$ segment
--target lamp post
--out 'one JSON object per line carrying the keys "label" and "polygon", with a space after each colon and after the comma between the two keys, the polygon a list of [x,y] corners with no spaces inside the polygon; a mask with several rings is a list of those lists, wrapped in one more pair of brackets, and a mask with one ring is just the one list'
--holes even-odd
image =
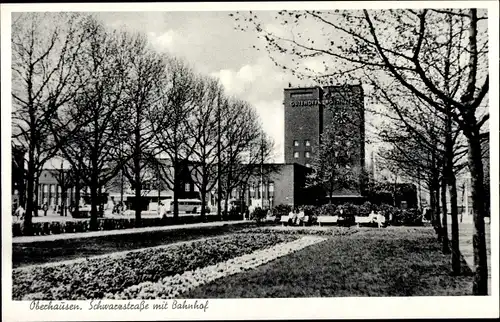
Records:
{"label": "lamp post", "polygon": [[61,167],[60,165],[61,171],[61,211],[61,216],[64,216],[65,214],[65,208],[66,202],[65,198],[66,196],[65,191],[64,172],[63,166],[63,162],[61,160]]}
{"label": "lamp post", "polygon": [[119,160],[121,168],[120,171],[121,172],[120,179],[120,206],[124,205],[123,204],[124,190],[124,185],[123,164],[123,159],[122,161],[123,155],[123,142],[121,138],[120,143],[120,156]]}
{"label": "lamp post", "polygon": [[159,160],[157,162],[157,182],[158,198],[158,202],[157,211],[158,217],[160,214],[160,197],[161,193],[160,180]]}

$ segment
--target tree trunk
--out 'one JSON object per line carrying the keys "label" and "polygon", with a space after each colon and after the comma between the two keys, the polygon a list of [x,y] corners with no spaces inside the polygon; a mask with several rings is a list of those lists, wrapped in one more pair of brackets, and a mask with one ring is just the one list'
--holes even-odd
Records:
{"label": "tree trunk", "polygon": [[98,206],[98,183],[97,174],[94,170],[91,176],[91,184],[90,188],[91,196],[91,207],[90,226],[90,230],[93,231],[97,231],[98,229],[98,222],[97,218]]}
{"label": "tree trunk", "polygon": [[451,221],[452,219],[451,228],[451,232],[452,238],[451,242],[452,256],[452,270],[455,275],[459,275],[461,272],[461,260],[459,244],[459,230],[458,217],[457,192],[456,179],[455,175],[452,170],[449,177],[450,181],[449,182],[451,210]]}
{"label": "tree trunk", "polygon": [[200,193],[202,205],[201,206],[201,212],[200,217],[202,222],[205,222],[206,203],[206,193],[207,195],[206,189],[204,186],[201,190],[200,188]]}
{"label": "tree trunk", "polygon": [[440,201],[440,189],[438,181],[436,181],[434,190],[435,194],[434,201],[435,199],[435,205],[436,209],[435,210],[436,228],[438,232],[438,239],[441,243],[443,237],[442,232],[441,220]]}
{"label": "tree trunk", "polygon": [[24,235],[32,235],[33,231],[32,226],[32,217],[36,209],[36,205],[34,205],[34,176],[35,168],[33,160],[33,156],[34,155],[30,154],[30,159],[28,162],[27,188],[27,200],[26,211],[24,219]]}
{"label": "tree trunk", "polygon": [[75,186],[74,191],[75,189],[74,196],[74,215],[72,214],[73,217],[78,217],[79,213],[79,206],[81,197],[80,195],[80,191],[81,187],[80,184],[80,180],[78,176],[76,176],[75,179]]}
{"label": "tree trunk", "polygon": [[[226,191],[225,195],[224,204],[224,212],[223,210],[224,217],[225,217],[229,215],[228,210],[229,199],[230,195],[230,191]],[[222,218],[224,219],[226,218]]]}
{"label": "tree trunk", "polygon": [[436,228],[435,219],[435,208],[434,191],[431,185],[428,185],[429,189],[430,203],[430,212],[431,210],[430,218],[431,224],[432,224],[434,228]]}
{"label": "tree trunk", "polygon": [[[221,211],[221,201],[223,193],[222,192],[222,188],[220,185],[220,181],[218,181],[217,194],[217,216],[220,218],[224,219],[224,218],[227,213],[227,209],[223,209],[226,211],[222,212]],[[227,198],[227,193],[226,195],[226,200]],[[217,179],[220,180],[220,177]]]}
{"label": "tree trunk", "polygon": [[67,202],[66,204],[67,196],[67,187],[68,186],[64,185],[61,187],[62,203],[61,216],[67,216]]}
{"label": "tree trunk", "polygon": [[141,171],[141,159],[142,155],[140,127],[142,120],[141,121],[142,111],[141,104],[136,104],[136,118],[137,116],[134,132],[134,156],[133,161],[134,165],[135,185],[135,197],[136,203],[135,208],[135,227],[141,227],[142,198],[141,197],[142,188]]}
{"label": "tree trunk", "polygon": [[100,186],[98,190],[98,205],[99,213],[103,212],[104,211],[103,196],[102,190],[102,186]]}
{"label": "tree trunk", "polygon": [[481,145],[479,137],[479,129],[468,138],[469,144],[469,149],[468,158],[472,184],[471,185],[472,202],[474,226],[473,241],[475,272],[473,286],[473,295],[488,295],[488,275],[487,258],[484,217],[485,217],[484,186],[483,180],[484,176],[483,170]]}
{"label": "tree trunk", "polygon": [[[26,210],[26,175],[24,167],[24,154],[22,159],[23,163],[19,166],[23,168],[21,168],[21,172],[22,176],[20,181],[19,182],[19,204],[23,206]],[[35,187],[36,189],[36,184]]]}
{"label": "tree trunk", "polygon": [[397,207],[397,174],[395,177],[393,189],[393,203],[394,207]]}
{"label": "tree trunk", "polygon": [[135,227],[141,227],[141,216],[142,208],[141,210],[142,205],[141,190],[141,185],[140,181],[137,181],[137,176],[136,174],[135,194]]}
{"label": "tree trunk", "polygon": [[135,227],[141,227],[141,222],[142,202],[141,198],[142,186],[140,175],[140,161],[139,157],[135,157],[134,160],[134,164],[135,186]]}
{"label": "tree trunk", "polygon": [[452,221],[451,226],[451,232],[452,238],[451,242],[452,260],[452,270],[454,275],[459,275],[461,272],[461,260],[459,244],[458,219],[457,190],[455,174],[453,168],[453,162],[454,152],[453,154],[454,143],[452,139],[452,130],[451,117],[448,113],[446,117],[446,147],[445,151],[446,155],[446,169],[447,173],[446,178],[448,184],[450,196],[451,218]]}
{"label": "tree trunk", "polygon": [[179,168],[179,163],[177,155],[175,155],[174,160],[173,168],[174,173],[173,184],[173,208],[171,209],[173,216],[173,221],[177,223],[179,216],[179,209],[178,204],[180,187]]}
{"label": "tree trunk", "polygon": [[34,216],[36,217],[38,216],[39,200],[39,177],[41,173],[37,171],[35,174],[34,183]]}
{"label": "tree trunk", "polygon": [[445,176],[443,174],[441,192],[442,214],[442,251],[445,255],[450,253],[449,243],[448,230],[447,218],[448,216],[447,205],[446,188],[447,184]]}

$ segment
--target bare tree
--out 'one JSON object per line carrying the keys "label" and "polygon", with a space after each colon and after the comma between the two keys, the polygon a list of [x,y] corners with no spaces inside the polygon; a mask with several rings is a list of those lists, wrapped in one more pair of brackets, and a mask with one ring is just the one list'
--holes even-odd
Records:
{"label": "bare tree", "polygon": [[124,174],[129,180],[135,191],[135,225],[139,228],[141,224],[142,198],[143,183],[146,181],[148,174],[151,178],[151,171],[155,164],[154,152],[155,148],[154,143],[155,136],[151,122],[155,107],[161,103],[161,94],[165,69],[164,59],[148,47],[146,36],[142,34],[123,34],[123,39],[127,42],[126,46],[127,52],[125,60],[127,80],[124,85],[124,103],[121,111],[127,116],[119,123],[123,131],[130,131],[128,136],[125,136],[125,142],[121,142],[123,149],[131,154],[124,157],[132,159],[125,163]]}
{"label": "bare tree", "polygon": [[195,186],[199,189],[202,204],[201,207],[201,215],[204,219],[206,208],[207,194],[210,193],[217,183],[217,168],[218,156],[217,152],[218,130],[218,105],[222,103],[223,91],[221,86],[216,80],[209,78],[203,78],[199,91],[202,95],[197,99],[195,108],[187,125],[192,141],[191,171]]}
{"label": "bare tree", "polygon": [[65,158],[78,173],[82,182],[90,188],[91,210],[90,229],[97,230],[98,207],[101,207],[102,187],[115,176],[127,159],[119,159],[120,132],[125,130],[120,127],[122,119],[118,117],[123,106],[125,97],[125,83],[127,76],[126,53],[132,49],[126,37],[123,33],[107,31],[99,22],[92,18],[87,21],[85,27],[91,35],[90,39],[85,43],[84,50],[78,58],[80,73],[86,75],[87,79],[85,86],[82,90],[58,116],[52,123],[53,134],[57,142],[61,143],[60,148]]}
{"label": "bare tree", "polygon": [[218,197],[224,200],[224,213],[228,213],[228,208],[229,198],[235,189],[242,186],[248,177],[248,164],[245,164],[245,157],[249,155],[251,149],[255,142],[260,142],[261,136],[260,137],[261,128],[258,122],[258,117],[252,106],[243,101],[235,99],[225,100],[223,107],[223,113],[220,117],[220,123],[225,123],[220,128],[225,129],[221,133],[221,147],[220,152],[221,166],[219,171],[220,177],[218,184],[223,192],[223,198]]}
{"label": "bare tree", "polygon": [[76,14],[28,13],[22,13],[13,15],[12,34],[12,86],[13,108],[12,116],[13,128],[13,140],[25,148],[27,152],[27,170],[26,174],[27,184],[27,197],[26,214],[24,223],[27,234],[31,232],[32,216],[37,210],[37,205],[33,203],[38,193],[37,177],[43,166],[56,152],[58,148],[50,133],[50,124],[54,116],[60,108],[72,100],[81,87],[83,81],[76,64],[77,58],[82,49],[82,45],[87,35],[80,26],[81,16]]}
{"label": "bare tree", "polygon": [[160,104],[155,106],[153,113],[151,113],[151,120],[152,130],[155,135],[154,145],[156,150],[156,157],[160,159],[162,154],[167,156],[169,160],[166,165],[158,159],[158,169],[161,174],[161,180],[174,192],[173,199],[173,214],[174,220],[178,220],[178,202],[180,189],[181,173],[181,163],[186,160],[191,156],[194,146],[190,140],[191,134],[189,130],[188,123],[192,118],[191,116],[196,105],[200,87],[200,81],[188,65],[184,62],[175,58],[166,58],[166,69],[167,77],[164,81],[162,94]]}
{"label": "bare tree", "polygon": [[[238,21],[244,20],[242,30],[251,25],[265,39],[272,58],[279,65],[297,75],[321,79],[359,76],[368,83],[375,78],[387,78],[399,84],[434,108],[434,112],[447,113],[446,105],[451,107],[449,112],[452,120],[457,124],[467,138],[469,147],[469,169],[471,173],[474,217],[474,235],[473,239],[475,258],[474,294],[487,295],[487,263],[484,224],[485,212],[481,140],[487,135],[481,130],[489,118],[489,113],[483,113],[489,88],[487,18],[484,10],[479,17],[476,9],[452,9],[448,10],[428,9],[419,10],[409,9],[405,10],[319,11],[280,11],[277,18],[289,30],[297,30],[289,27],[299,23],[319,24],[323,31],[320,35],[312,35],[303,30],[289,35],[280,35],[266,31],[255,13],[237,17]],[[446,54],[446,41],[442,41],[443,29],[449,15],[456,21],[453,34],[457,35],[452,43],[451,60]],[[466,80],[456,82],[458,89],[448,93],[441,68],[447,60],[451,63],[449,79]],[[303,59],[310,59],[325,63],[324,69],[317,78],[318,72],[304,69]],[[284,53],[294,55],[293,63],[283,62]]]}

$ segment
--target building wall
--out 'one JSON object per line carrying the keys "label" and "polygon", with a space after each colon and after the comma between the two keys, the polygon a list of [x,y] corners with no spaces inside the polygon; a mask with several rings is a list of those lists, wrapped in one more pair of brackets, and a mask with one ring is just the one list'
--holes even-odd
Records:
{"label": "building wall", "polygon": [[279,172],[271,174],[270,177],[272,181],[274,181],[275,192],[274,193],[274,206],[281,204],[287,204],[292,205],[295,203],[294,184],[296,183],[294,179],[294,164],[283,164]]}
{"label": "building wall", "polygon": [[[58,181],[58,176],[62,175],[60,170],[49,169],[45,169],[41,171],[38,181],[38,200],[40,208],[44,203],[47,203],[49,207],[49,210],[54,210],[56,205],[62,205],[62,192],[61,187]],[[66,205],[70,205],[72,198],[72,191],[73,190],[69,189],[67,194]]]}
{"label": "building wall", "polygon": [[[335,191],[334,195],[361,195],[361,191],[362,179],[361,174],[364,169],[365,163],[365,120],[364,97],[363,90],[361,85],[355,85],[351,86],[328,86],[323,88],[323,94],[322,99],[323,103],[323,111],[324,129],[328,126],[333,126],[334,130],[341,127],[350,134],[350,139],[343,143],[350,146],[351,166],[355,172],[360,174],[360,178],[357,186],[351,189]],[[344,122],[340,124],[334,124],[334,115],[337,115],[336,119],[344,119]]]}
{"label": "building wall", "polygon": [[[296,163],[304,165],[310,163],[319,144],[321,129],[321,120],[320,105],[321,91],[319,87],[313,87],[311,88],[296,88],[284,90],[284,109],[285,113],[284,134],[284,149],[285,163]],[[309,158],[304,157],[306,152],[311,153]],[[293,157],[295,152],[299,154],[298,158]],[[309,140],[310,146],[306,146],[306,140]],[[298,144],[298,146],[293,145],[295,140]]]}
{"label": "building wall", "polygon": [[[262,200],[259,193],[260,185],[260,177],[251,178],[246,200],[247,204],[260,207],[263,200],[263,207],[273,207],[282,204],[294,206],[300,205],[311,204],[315,202],[314,196],[309,193],[305,187],[306,175],[311,170],[300,164],[295,163],[293,164],[267,164],[266,167],[273,167],[277,170],[264,176],[264,192]],[[272,191],[268,188],[271,186],[273,187]]]}

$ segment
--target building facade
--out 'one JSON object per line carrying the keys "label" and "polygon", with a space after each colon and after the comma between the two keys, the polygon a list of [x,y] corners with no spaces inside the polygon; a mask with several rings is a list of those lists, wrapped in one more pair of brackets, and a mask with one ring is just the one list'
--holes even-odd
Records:
{"label": "building facade", "polygon": [[284,131],[284,148],[285,164],[296,163],[310,168],[321,144],[322,136],[328,127],[334,133],[339,130],[348,130],[349,137],[342,143],[349,147],[351,164],[349,165],[354,173],[359,173],[359,184],[351,189],[336,190],[333,196],[338,197],[346,196],[355,197],[361,197],[365,159],[365,126],[364,103],[364,93],[361,85],[344,85],[338,86],[295,88],[284,89],[284,110],[285,114]]}

